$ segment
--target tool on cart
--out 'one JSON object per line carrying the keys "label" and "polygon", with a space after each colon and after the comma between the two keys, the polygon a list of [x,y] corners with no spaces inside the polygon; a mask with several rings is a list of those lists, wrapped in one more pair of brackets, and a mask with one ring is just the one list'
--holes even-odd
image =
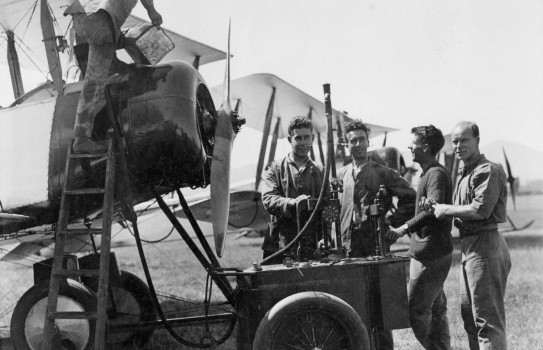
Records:
{"label": "tool on cart", "polygon": [[385,235],[387,230],[387,226],[385,222],[385,210],[383,202],[386,197],[387,193],[384,185],[380,185],[378,192],[374,201],[374,204],[370,205],[370,217],[372,237],[374,242],[375,252],[375,257],[379,257],[381,258],[387,256],[387,249],[385,239]]}

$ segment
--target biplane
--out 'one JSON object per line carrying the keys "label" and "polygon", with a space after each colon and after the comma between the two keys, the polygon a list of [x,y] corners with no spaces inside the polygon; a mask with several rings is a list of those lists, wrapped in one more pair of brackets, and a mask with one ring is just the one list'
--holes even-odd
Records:
{"label": "biplane", "polygon": [[[252,191],[257,191],[268,150],[268,161],[275,158],[278,140],[285,135],[286,118],[305,114],[316,124],[318,154],[326,166],[325,178],[333,175],[334,156],[341,148],[335,150],[333,130],[341,131],[346,115],[331,109],[329,84],[325,89],[325,104],[319,103],[273,75],[257,75],[240,79],[246,91],[229,80],[229,49],[226,54],[170,33],[177,49],[187,46],[188,56],[153,65],[137,62],[126,72],[111,76],[106,89],[107,108],[96,117],[94,138],[110,141],[106,159],[88,159],[82,154],[80,165],[72,168],[70,150],[75,111],[82,82],[70,82],[64,74],[79,69],[70,67],[70,49],[67,43],[69,19],[60,15],[68,0],[0,1],[2,24],[6,32],[15,103],[8,108],[0,110],[0,120],[10,132],[2,135],[3,163],[13,165],[0,169],[1,234],[12,240],[10,233],[58,221],[51,229],[55,234],[55,253],[52,262],[35,264],[35,285],[24,294],[15,307],[11,324],[12,344],[17,349],[59,348],[70,349],[101,349],[114,344],[145,344],[154,328],[164,327],[179,343],[198,348],[212,348],[232,335],[236,324],[238,349],[281,349],[286,348],[377,349],[376,329],[408,328],[407,293],[404,283],[406,258],[385,253],[382,246],[384,215],[376,201],[374,220],[377,254],[367,258],[343,259],[341,250],[326,243],[323,249],[317,246],[319,260],[299,260],[266,266],[257,263],[246,269],[221,267],[180,189],[211,187],[209,206],[217,256],[223,253],[230,203],[230,171],[232,139],[242,124],[237,112],[249,113],[252,108],[266,112],[258,119],[249,118],[248,127],[262,128],[261,140]],[[144,256],[132,206],[152,199],[156,201],[231,306],[230,312],[167,320],[157,299]],[[132,222],[147,284],[126,271],[117,271],[114,258],[109,265],[109,237],[99,249],[93,244],[94,255],[64,256],[66,231],[93,236],[100,230],[105,237],[107,230],[89,225],[101,214],[103,226],[111,225],[114,215]],[[29,35],[45,45],[48,71],[52,81],[24,94],[15,41]],[[227,71],[220,108],[216,109],[211,92],[197,66],[227,56]],[[310,222],[318,216],[332,224],[338,221],[337,198],[327,198],[327,180],[316,203],[306,205],[307,222],[301,224],[298,236],[302,237]],[[172,330],[171,323],[191,325],[196,322],[223,322],[229,326],[218,339],[206,332],[197,342],[189,341]],[[110,199],[109,209],[96,198],[72,201],[72,210],[65,215],[64,197],[75,194],[99,194],[86,190],[105,177],[105,189],[116,172],[122,172],[120,185],[99,192]],[[200,251],[162,197],[173,191],[177,193],[180,204],[204,250]],[[84,227],[70,228],[69,224],[81,219]],[[86,274],[95,273],[99,260],[98,282]],[[307,100],[300,109],[292,107],[302,99]],[[69,181],[85,189],[66,187]],[[37,26],[33,25],[36,13],[40,14]],[[104,256],[108,257],[108,265],[103,269]],[[279,109],[274,101],[285,101]],[[236,278],[236,289],[231,284],[231,278]],[[253,102],[262,96],[265,103]],[[140,313],[126,315],[129,309]],[[14,182],[29,186],[11,186]]]}
{"label": "biplane", "polygon": [[[70,153],[74,117],[82,82],[71,82],[68,75],[73,69],[82,71],[82,65],[73,65],[74,50],[68,46],[70,19],[61,14],[70,1],[4,1],[0,2],[0,19],[4,31],[15,102],[9,107],[0,110],[0,121],[2,125],[2,163],[11,165],[2,167],[0,174],[0,191],[1,209],[0,224],[3,243],[20,239],[17,234],[20,230],[54,223],[59,217],[69,175],[74,185],[100,183],[100,178],[112,184],[108,190],[112,199],[120,186],[115,186],[111,179],[115,171],[115,154],[123,154],[126,178],[134,196],[126,203],[132,205],[183,187],[205,187],[212,182],[213,220],[218,239],[224,241],[229,197],[229,160],[233,135],[242,124],[230,107],[228,92],[220,108],[216,109],[203,78],[197,69],[200,65],[228,57],[226,53],[168,31],[176,48],[169,53],[171,61],[152,66],[145,62],[136,62],[125,72],[111,76],[106,89],[107,107],[96,116],[93,138],[99,139],[117,139],[115,149],[111,140],[108,154],[100,159],[82,159],[79,165],[69,168],[65,166]],[[36,279],[36,285],[25,293],[15,309],[12,319],[12,339],[15,347],[22,349],[39,347],[43,337],[53,336],[53,332],[44,332],[42,317],[46,315],[48,276],[46,281]],[[46,52],[48,74],[53,80],[25,94],[21,72],[17,46],[33,52],[43,46]],[[55,303],[67,301],[69,307],[88,300],[97,299],[90,288],[52,275],[50,279],[58,281]],[[92,196],[74,200],[66,215],[66,224],[100,211],[102,201]],[[55,324],[60,333],[80,326],[93,324],[93,317],[87,315],[83,321],[60,320]],[[133,285],[133,293],[143,285],[128,274],[119,274],[121,286]],[[84,345],[76,335],[68,347]],[[139,25],[142,20],[132,16],[126,24]],[[119,213],[118,203],[111,201],[109,211]],[[118,149],[122,137],[123,150]],[[50,340],[43,343],[51,346]]]}

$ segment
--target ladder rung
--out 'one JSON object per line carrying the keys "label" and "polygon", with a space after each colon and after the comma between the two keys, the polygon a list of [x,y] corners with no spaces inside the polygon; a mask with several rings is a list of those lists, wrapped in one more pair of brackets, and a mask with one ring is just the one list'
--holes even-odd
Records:
{"label": "ladder rung", "polygon": [[60,276],[99,276],[99,270],[89,270],[81,269],[79,270],[62,270],[55,273],[53,275]]}
{"label": "ladder rung", "polygon": [[97,318],[97,313],[95,312],[52,312],[54,313],[49,313],[48,315],[50,319],[83,319],[96,320]]}
{"label": "ladder rung", "polygon": [[89,229],[85,228],[80,228],[82,229],[68,229],[62,230],[61,229],[60,234],[73,235],[83,235],[98,234],[102,234],[102,229],[98,228]]}
{"label": "ladder rung", "polygon": [[104,158],[108,156],[108,153],[98,153],[94,154],[76,153],[72,153],[70,156],[70,158],[74,159],[89,158]]}
{"label": "ladder rung", "polygon": [[103,188],[87,188],[85,189],[78,189],[68,190],[64,192],[67,195],[80,195],[99,194],[103,194],[105,193],[105,189]]}

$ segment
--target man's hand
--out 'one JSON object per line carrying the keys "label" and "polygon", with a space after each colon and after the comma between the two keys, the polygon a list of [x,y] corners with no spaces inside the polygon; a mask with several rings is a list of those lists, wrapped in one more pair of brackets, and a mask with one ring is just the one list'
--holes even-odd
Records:
{"label": "man's hand", "polygon": [[153,0],[141,0],[142,5],[144,6],[147,11],[149,17],[151,21],[154,26],[158,26],[162,25],[163,21],[162,22],[162,17],[155,9]]}
{"label": "man's hand", "polygon": [[298,203],[304,200],[311,198],[311,196],[307,195],[299,195],[298,197],[290,199],[288,202],[288,205],[295,207]]}
{"label": "man's hand", "polygon": [[442,220],[440,219],[445,219],[447,216],[447,212],[449,205],[443,204],[435,204],[434,207],[434,214],[437,219]]}
{"label": "man's hand", "polygon": [[402,227],[394,228],[390,228],[385,234],[385,239],[387,243],[392,244],[396,242],[397,240],[407,234],[407,230],[403,225]]}
{"label": "man's hand", "polygon": [[434,200],[430,198],[422,197],[421,198],[419,202],[419,206],[422,210],[426,211],[433,212],[434,208],[434,206],[438,203]]}
{"label": "man's hand", "polygon": [[162,17],[154,8],[148,10],[148,14],[151,21],[154,26],[158,26],[162,25],[163,22]]}

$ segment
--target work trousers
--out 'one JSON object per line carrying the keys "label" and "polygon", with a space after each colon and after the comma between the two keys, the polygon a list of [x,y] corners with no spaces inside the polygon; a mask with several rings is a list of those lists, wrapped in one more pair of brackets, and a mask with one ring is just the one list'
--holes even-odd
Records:
{"label": "work trousers", "polygon": [[89,52],[88,56],[87,69],[78,103],[76,118],[74,129],[75,137],[79,139],[87,138],[91,138],[95,117],[105,105],[104,94],[104,90],[109,74],[111,65],[115,56],[116,41],[112,18],[106,11],[101,10],[92,14],[88,14],[79,13],[74,15],[74,28],[77,33],[85,38],[89,45]]}
{"label": "work trousers", "polygon": [[451,266],[452,258],[452,254],[448,254],[436,259],[422,262],[415,259],[411,259],[410,264],[410,277],[408,291],[409,307],[411,327],[417,339],[425,349],[438,350],[450,350],[450,335],[447,314],[447,300],[443,288],[444,283],[447,277]]}
{"label": "work trousers", "polygon": [[480,232],[480,233],[462,238],[461,301],[461,313],[464,323],[464,327],[468,335],[469,345],[471,350],[481,349],[486,350],[506,350],[506,321],[504,305],[504,299],[508,274],[511,268],[511,262],[508,247],[501,233],[495,229]]}

